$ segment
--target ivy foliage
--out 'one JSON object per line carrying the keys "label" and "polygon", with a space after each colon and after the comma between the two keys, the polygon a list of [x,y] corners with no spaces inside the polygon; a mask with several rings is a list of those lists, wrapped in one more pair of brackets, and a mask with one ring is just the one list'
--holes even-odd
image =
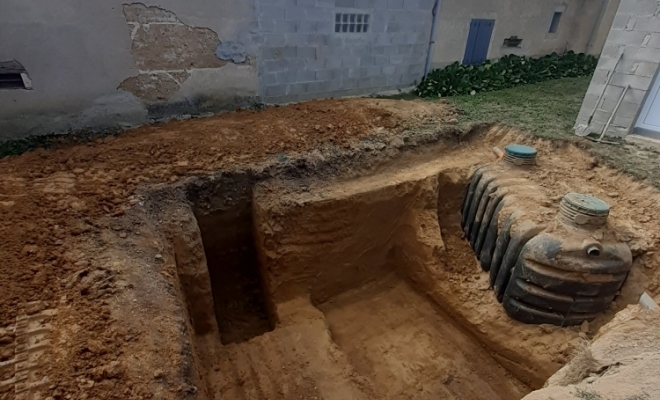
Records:
{"label": "ivy foliage", "polygon": [[436,69],[429,73],[415,89],[414,93],[421,97],[443,97],[493,91],[529,84],[537,83],[554,79],[570,77],[578,77],[592,74],[597,66],[597,59],[593,56],[570,51],[561,55],[554,53],[538,58],[510,55],[505,56],[495,61],[488,61],[475,65],[462,65],[457,62],[440,69]]}

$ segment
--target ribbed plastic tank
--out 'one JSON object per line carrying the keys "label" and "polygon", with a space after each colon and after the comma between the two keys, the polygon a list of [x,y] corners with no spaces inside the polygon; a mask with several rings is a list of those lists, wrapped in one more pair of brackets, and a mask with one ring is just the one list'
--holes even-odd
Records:
{"label": "ribbed plastic tank", "polygon": [[[505,309],[512,318],[528,323],[547,323],[564,326],[581,324],[584,320],[591,320],[608,309],[625,280],[632,265],[632,255],[628,245],[617,241],[614,234],[607,226],[608,204],[596,197],[577,193],[569,193],[563,198],[557,217],[559,223],[550,231],[544,232],[527,241],[520,254],[507,284],[502,303]],[[593,237],[603,237],[599,241]]]}
{"label": "ribbed plastic tank", "polygon": [[[509,209],[504,206],[513,204],[512,198],[525,198],[530,200],[534,199],[541,203],[545,201],[542,188],[532,184],[529,180],[522,177],[520,167],[535,164],[537,153],[535,149],[527,146],[513,144],[505,147],[504,158],[505,162],[495,162],[487,164],[476,169],[471,178],[470,184],[464,198],[461,211],[462,215],[461,226],[484,270],[489,272],[492,261],[497,249],[496,240],[498,236],[498,222],[503,209]],[[496,263],[497,269],[504,258],[504,254],[497,253]],[[500,239],[500,246],[508,244],[508,240]],[[508,259],[514,256],[511,251]],[[511,213],[507,210],[504,214]],[[506,248],[499,252],[506,251]]]}
{"label": "ribbed plastic tank", "polygon": [[575,325],[594,318],[600,313],[607,310],[624,282],[632,265],[632,256],[627,244],[619,242],[607,224],[610,206],[602,200],[588,194],[570,193],[564,196],[558,208],[550,202],[543,188],[523,177],[531,171],[523,167],[536,164],[536,150],[528,146],[510,145],[505,148],[504,162],[494,162],[478,167],[473,174],[461,208],[461,226],[483,270],[490,273],[490,284],[507,313],[513,318],[526,323],[548,323],[562,326]]}

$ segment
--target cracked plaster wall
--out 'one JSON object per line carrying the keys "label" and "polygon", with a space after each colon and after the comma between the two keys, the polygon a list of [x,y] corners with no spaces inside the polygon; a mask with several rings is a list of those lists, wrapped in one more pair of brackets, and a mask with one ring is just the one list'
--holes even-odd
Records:
{"label": "cracked plaster wall", "polygon": [[144,123],[153,118],[230,109],[253,102],[258,93],[255,39],[258,35],[253,2],[240,0],[165,0],[157,2],[130,3],[113,0],[94,2],[79,0],[54,0],[47,2],[32,0],[3,0],[0,5],[0,61],[17,60],[27,69],[33,84],[33,90],[0,90],[0,141],[42,134],[88,129],[93,130],[123,129]]}

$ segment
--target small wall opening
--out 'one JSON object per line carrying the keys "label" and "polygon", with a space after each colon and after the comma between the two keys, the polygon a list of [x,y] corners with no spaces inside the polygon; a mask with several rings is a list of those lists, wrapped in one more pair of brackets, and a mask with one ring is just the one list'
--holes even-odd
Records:
{"label": "small wall opening", "polygon": [[549,33],[556,33],[562,16],[562,12],[554,12],[553,16],[549,30]]}
{"label": "small wall opening", "polygon": [[195,212],[201,234],[208,267],[214,304],[214,310],[222,344],[243,342],[274,329],[275,320],[265,286],[254,243],[251,202],[243,200],[226,208],[208,213]]}
{"label": "small wall opening", "polygon": [[32,83],[24,67],[19,62],[15,61],[0,62],[0,90],[7,89],[32,89]]}

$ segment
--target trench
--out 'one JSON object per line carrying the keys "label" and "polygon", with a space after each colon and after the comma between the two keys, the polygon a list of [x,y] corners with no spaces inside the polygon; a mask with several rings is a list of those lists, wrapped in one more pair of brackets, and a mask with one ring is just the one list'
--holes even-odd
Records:
{"label": "trench", "polygon": [[[242,182],[218,186],[206,194],[205,200],[191,199],[209,275],[199,281],[210,286],[205,302],[190,301],[191,292],[182,290],[191,316],[200,315],[199,304],[214,308],[215,328],[194,331],[195,351],[208,398],[247,399],[412,399],[520,399],[542,382],[529,377],[519,353],[507,353],[506,345],[480,335],[460,309],[454,309],[451,299],[461,292],[464,281],[451,278],[457,276],[479,277],[479,267],[460,231],[460,206],[468,171],[438,171],[431,168],[403,182],[388,175],[328,186],[318,195],[314,190],[296,191],[273,184]],[[469,310],[479,314],[480,303]],[[482,313],[492,313],[493,308],[483,307]],[[551,375],[542,370],[543,380]],[[230,185],[234,193],[225,192]]]}

